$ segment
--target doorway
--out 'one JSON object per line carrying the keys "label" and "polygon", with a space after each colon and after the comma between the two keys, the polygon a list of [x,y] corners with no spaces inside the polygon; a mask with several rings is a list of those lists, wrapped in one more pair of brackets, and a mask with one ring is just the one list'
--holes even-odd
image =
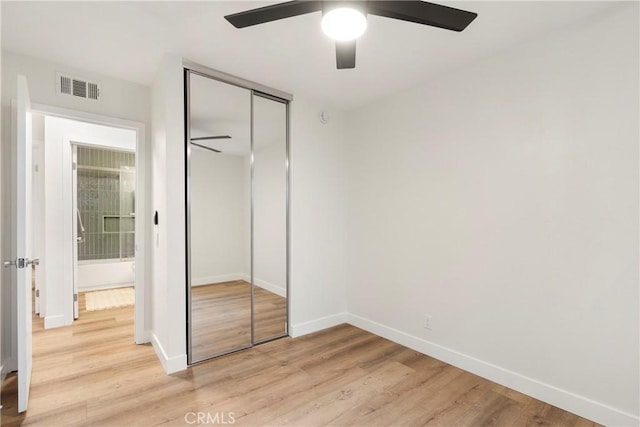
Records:
{"label": "doorway", "polygon": [[[132,134],[136,155],[136,190],[135,211],[145,212],[144,178],[145,174],[145,141],[144,124],[31,103],[26,78],[18,74],[16,101],[12,100],[12,155],[16,155],[12,168],[12,192],[16,201],[13,211],[12,258],[4,261],[4,267],[11,267],[11,295],[2,302],[9,301],[9,330],[5,342],[11,343],[2,369],[17,379],[17,412],[25,412],[28,404],[32,361],[32,319],[38,321],[33,327],[51,328],[73,324],[73,280],[68,280],[73,270],[72,256],[73,246],[70,217],[71,205],[71,141],[82,141],[85,136],[81,128],[91,126]],[[145,223],[143,218],[135,224],[135,257],[140,267],[135,275],[136,291],[139,303],[131,313],[128,324],[132,333],[124,338],[139,343],[149,342],[145,333],[144,314],[146,265],[145,256]],[[32,272],[35,273],[36,305],[32,307]],[[65,122],[65,126],[55,126],[54,120]],[[65,334],[69,329],[61,328],[56,332]],[[68,128],[69,123],[75,124],[74,128]],[[34,307],[39,314],[34,316]]]}
{"label": "doorway", "polygon": [[[44,323],[45,329],[72,324],[82,313],[81,308],[87,308],[85,293],[126,288],[125,304],[135,303],[133,341],[138,344],[148,342],[145,324],[145,239],[144,218],[136,219],[136,213],[145,212],[145,196],[144,125],[136,123],[44,106],[34,106],[34,116],[42,117],[42,148],[40,152],[40,167],[34,167],[34,184],[40,182],[42,186],[42,209],[35,213],[34,224],[41,223],[44,231],[41,247],[37,249],[41,255],[40,288],[36,289],[35,304]],[[97,309],[120,305],[124,302],[122,295],[108,296],[99,295]]]}
{"label": "doorway", "polygon": [[130,150],[108,147],[99,147],[72,142],[72,206],[73,242],[74,319],[79,318],[81,311],[92,311],[134,305],[135,273],[135,192],[136,188],[135,157],[135,146]]}

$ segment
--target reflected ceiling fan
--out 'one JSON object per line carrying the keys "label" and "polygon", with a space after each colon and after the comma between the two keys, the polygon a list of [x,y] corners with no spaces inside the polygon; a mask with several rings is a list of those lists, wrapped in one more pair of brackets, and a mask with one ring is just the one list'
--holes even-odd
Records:
{"label": "reflected ceiling fan", "polygon": [[217,140],[227,140],[233,138],[229,135],[216,135],[212,136],[195,137],[190,139],[191,144],[198,147],[217,153],[221,153],[222,151],[202,144],[200,141]]}
{"label": "reflected ceiling fan", "polygon": [[355,68],[356,46],[356,39],[365,32],[367,25],[366,15],[370,14],[395,19],[461,32],[477,17],[476,13],[427,2],[416,0],[405,1],[399,0],[384,1],[380,0],[341,1],[325,0],[297,0],[267,6],[225,16],[228,21],[237,28],[242,28],[319,11],[323,12],[322,29],[327,35],[336,41],[336,61],[338,69],[346,69]]}

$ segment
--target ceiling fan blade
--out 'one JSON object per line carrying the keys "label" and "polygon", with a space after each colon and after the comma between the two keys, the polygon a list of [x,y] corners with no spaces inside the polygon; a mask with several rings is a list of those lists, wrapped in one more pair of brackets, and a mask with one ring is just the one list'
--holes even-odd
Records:
{"label": "ceiling fan blade", "polygon": [[383,0],[379,1],[370,1],[367,5],[367,12],[370,14],[437,27],[451,30],[459,32],[463,30],[477,17],[477,13],[467,11],[422,1],[416,0],[403,1],[399,0],[386,1]]}
{"label": "ceiling fan blade", "polygon": [[255,25],[314,12],[322,10],[322,2],[319,0],[313,0],[309,1],[303,0],[290,1],[237,13],[225,16],[225,19],[237,28],[242,28]]}
{"label": "ceiling fan blade", "polygon": [[197,137],[191,138],[191,141],[196,141],[211,140],[230,139],[231,139],[231,136],[229,135],[216,135],[218,136],[213,136]]}
{"label": "ceiling fan blade", "polygon": [[221,153],[221,151],[204,145],[193,142],[191,142],[191,145],[197,146],[197,147],[205,149],[213,152],[220,153]]}
{"label": "ceiling fan blade", "polygon": [[351,69],[355,68],[356,56],[356,41],[355,40],[351,41],[344,42],[336,41],[336,57],[337,69]]}

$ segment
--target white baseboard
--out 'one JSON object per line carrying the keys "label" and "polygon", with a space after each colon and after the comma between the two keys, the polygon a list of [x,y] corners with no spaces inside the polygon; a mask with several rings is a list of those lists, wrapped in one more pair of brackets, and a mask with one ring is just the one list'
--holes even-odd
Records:
{"label": "white baseboard", "polygon": [[260,279],[254,278],[254,285],[258,286],[270,292],[280,296],[284,298],[286,298],[286,289]]}
{"label": "white baseboard", "polygon": [[222,275],[201,277],[192,279],[192,286],[201,286],[232,281],[240,280],[244,280],[245,275],[242,273],[237,273],[233,274],[228,274]]}
{"label": "white baseboard", "polygon": [[104,285],[96,285],[92,286],[78,287],[78,292],[88,292],[101,290],[121,288],[128,287],[133,287],[135,286],[133,282],[129,282],[125,283],[114,284]]}
{"label": "white baseboard", "polygon": [[[202,286],[233,281],[239,280],[243,280],[247,282],[251,281],[251,276],[243,273],[238,273],[234,274],[229,274],[196,278],[193,278],[192,282],[192,286]],[[276,285],[254,277],[254,284],[266,290],[282,297],[286,297],[286,289],[283,288]]]}
{"label": "white baseboard", "polygon": [[640,418],[636,416],[576,394],[525,376],[509,370],[403,332],[362,317],[347,312],[346,317],[348,323],[372,333],[480,376],[545,402],[601,424],[613,426],[636,426],[640,424]]}
{"label": "white baseboard", "polygon": [[290,326],[289,334],[293,337],[298,337],[318,331],[341,324],[346,323],[348,314],[346,313],[339,313],[328,316],[302,323]]}
{"label": "white baseboard", "polygon": [[63,315],[54,315],[52,316],[45,316],[44,321],[44,328],[47,329],[55,328],[65,326],[68,324],[65,321],[65,316]]}
{"label": "white baseboard", "polygon": [[187,358],[186,354],[184,354],[172,357],[168,357],[162,346],[160,342],[157,338],[155,334],[151,333],[151,342],[154,349],[157,355],[166,374],[168,375],[187,369]]}

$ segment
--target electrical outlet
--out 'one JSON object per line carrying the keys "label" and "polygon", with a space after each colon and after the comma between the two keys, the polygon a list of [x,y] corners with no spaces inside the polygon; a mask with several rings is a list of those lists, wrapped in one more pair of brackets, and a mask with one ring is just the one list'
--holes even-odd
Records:
{"label": "electrical outlet", "polygon": [[424,328],[430,330],[432,329],[432,319],[430,315],[429,314],[425,314],[424,317]]}

